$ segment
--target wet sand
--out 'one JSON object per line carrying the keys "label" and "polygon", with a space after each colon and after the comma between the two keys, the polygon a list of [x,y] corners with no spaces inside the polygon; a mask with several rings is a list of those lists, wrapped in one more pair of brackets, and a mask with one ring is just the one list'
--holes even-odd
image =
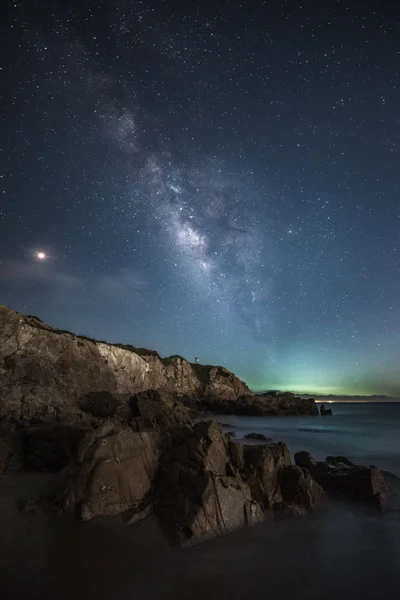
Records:
{"label": "wet sand", "polygon": [[67,518],[40,514],[20,513],[16,502],[34,497],[32,490],[40,491],[46,484],[48,475],[7,473],[0,479],[0,599],[72,600],[89,599],[104,600],[152,599],[169,600],[191,599],[198,600],[261,598],[308,600],[348,599],[383,600],[396,597],[400,588],[400,517],[398,512],[383,516],[348,505],[331,504],[317,515],[304,519],[265,523],[187,550],[172,548],[164,538],[154,517],[132,526],[126,525],[121,517],[103,519],[83,524]]}

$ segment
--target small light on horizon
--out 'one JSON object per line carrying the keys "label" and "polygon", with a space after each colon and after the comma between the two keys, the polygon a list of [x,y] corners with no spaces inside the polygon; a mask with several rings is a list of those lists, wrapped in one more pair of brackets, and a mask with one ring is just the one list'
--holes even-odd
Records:
{"label": "small light on horizon", "polygon": [[47,259],[47,254],[44,252],[41,251],[36,253],[36,258],[41,261],[43,261]]}

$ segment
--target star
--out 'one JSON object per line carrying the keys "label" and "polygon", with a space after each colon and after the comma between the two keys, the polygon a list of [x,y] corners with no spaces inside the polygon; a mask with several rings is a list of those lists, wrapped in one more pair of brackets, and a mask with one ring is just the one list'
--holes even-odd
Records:
{"label": "star", "polygon": [[[8,33],[0,38],[4,66],[6,131],[1,140],[0,199],[0,287],[9,304],[102,339],[116,340],[190,357],[200,354],[204,362],[223,365],[246,381],[252,390],[281,389],[312,392],[387,393],[400,396],[399,341],[391,332],[399,330],[396,300],[400,292],[398,247],[399,191],[396,132],[399,76],[395,61],[388,59],[397,49],[398,2],[380,2],[379,20],[371,3],[258,2],[256,13],[243,2],[238,20],[227,2],[203,4],[200,16],[183,2],[174,3],[174,11],[165,11],[164,2],[136,2],[139,12],[114,9],[111,28],[109,9],[103,2],[88,20],[89,9],[67,0],[55,3],[37,21],[0,5],[0,21]],[[344,26],[357,51],[350,54],[339,38]],[[296,5],[319,5],[310,12]]]}

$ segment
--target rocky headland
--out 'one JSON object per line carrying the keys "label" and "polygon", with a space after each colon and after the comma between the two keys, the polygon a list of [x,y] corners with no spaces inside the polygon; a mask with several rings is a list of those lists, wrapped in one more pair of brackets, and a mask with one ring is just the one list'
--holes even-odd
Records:
{"label": "rocky headland", "polygon": [[340,456],[319,463],[306,453],[297,456],[294,465],[285,443],[257,438],[258,444],[234,441],[231,435],[224,434],[214,420],[205,420],[208,413],[258,416],[320,414],[313,399],[304,400],[288,393],[253,395],[244,382],[222,367],[193,364],[178,356],[162,358],[155,351],[101,342],[50,327],[36,317],[21,315],[6,307],[0,307],[0,471],[44,471],[54,473],[52,486],[48,491],[26,505],[26,510],[48,510],[76,516],[85,522],[98,517],[127,513],[129,522],[133,523],[154,513],[169,536],[183,545],[191,545],[273,517],[306,515],[324,503],[327,495],[337,492],[383,509],[387,505],[388,492],[383,473],[373,467],[358,467]]}

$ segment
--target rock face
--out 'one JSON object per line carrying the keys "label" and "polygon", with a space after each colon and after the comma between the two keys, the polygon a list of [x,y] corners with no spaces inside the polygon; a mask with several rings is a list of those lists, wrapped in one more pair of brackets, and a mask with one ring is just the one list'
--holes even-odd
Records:
{"label": "rock face", "polygon": [[244,446],[244,475],[252,491],[253,498],[257,500],[264,505],[266,509],[271,510],[280,506],[284,500],[281,488],[281,478],[282,472],[286,467],[291,465],[291,460],[288,448],[285,444],[279,442],[266,445],[252,446]]}
{"label": "rock face", "polygon": [[132,396],[129,401],[129,407],[134,418],[141,417],[147,420],[153,427],[157,427],[163,431],[177,424],[191,424],[191,412],[188,408],[178,401],[174,395],[167,392],[161,392],[157,390],[147,390],[149,391],[140,392]]}
{"label": "rock face", "polygon": [[59,505],[64,512],[75,514],[85,521],[101,516],[118,514],[131,509],[141,507],[151,489],[158,463],[158,432],[135,430],[127,425],[106,422],[100,428],[86,434],[78,446],[75,464],[62,473],[61,478],[51,495],[51,499]]}
{"label": "rock face", "polygon": [[251,525],[277,513],[304,514],[314,507],[324,494],[308,473],[301,479],[299,490],[291,490],[291,483],[297,486],[299,481],[286,477],[283,489],[282,482],[286,469],[292,467],[289,452],[285,444],[278,443],[259,446],[242,446],[223,435],[215,422],[203,422],[195,425],[192,431],[188,430],[172,443],[169,451],[164,455],[156,485],[157,494],[156,511],[162,521],[178,538],[181,544],[189,545],[221,535],[245,525]]}
{"label": "rock face", "polygon": [[270,516],[285,514],[303,515],[312,510],[325,494],[312,479],[308,472],[292,465],[287,447],[283,443],[246,446],[240,445],[223,434],[215,422],[200,422],[193,426],[183,423],[174,426],[163,434],[157,429],[148,429],[148,423],[140,416],[128,423],[108,420],[96,430],[86,433],[78,444],[73,463],[60,474],[60,478],[48,499],[65,513],[73,514],[85,521],[101,516],[118,514],[129,510],[131,514],[128,522],[133,523],[154,511],[166,531],[182,546],[192,545],[227,533],[241,527],[254,524]]}
{"label": "rock face", "polygon": [[318,415],[318,409],[314,399],[305,399],[297,397],[290,393],[270,395],[264,394],[240,396],[234,401],[228,401],[216,398],[210,398],[206,400],[207,409],[216,414],[231,414],[247,416],[267,416],[290,415]]}
{"label": "rock face", "polygon": [[325,462],[321,461],[316,461],[308,452],[300,452],[295,454],[295,464],[308,470],[311,475],[327,493],[338,494],[376,506],[378,510],[384,510],[388,502],[389,494],[388,488],[382,471],[374,466],[366,466],[356,465],[344,457],[327,457]]}
{"label": "rock face", "polygon": [[103,418],[112,416],[118,408],[118,403],[123,403],[134,393],[151,389],[197,396],[211,396],[231,400],[250,393],[248,387],[225,368],[192,364],[178,356],[161,359],[157,352],[125,346],[99,342],[64,331],[51,328],[36,317],[23,316],[2,305],[0,311],[0,418],[7,418],[24,423],[61,421],[72,424],[80,420],[83,426],[90,427],[90,415]]}
{"label": "rock face", "polygon": [[159,477],[157,482],[158,498],[156,506],[156,513],[181,544],[188,545],[218,536],[243,526],[263,519],[263,512],[260,504],[253,501],[249,487],[240,477],[234,466],[229,461],[228,444],[215,422],[204,422],[196,425],[186,438],[179,440],[166,455],[160,469]]}
{"label": "rock face", "polygon": [[282,471],[280,484],[281,484],[282,495],[286,502],[285,511],[294,515],[301,515],[313,512],[314,508],[325,499],[325,493],[321,486],[314,480],[307,469],[296,466],[289,465]]}

